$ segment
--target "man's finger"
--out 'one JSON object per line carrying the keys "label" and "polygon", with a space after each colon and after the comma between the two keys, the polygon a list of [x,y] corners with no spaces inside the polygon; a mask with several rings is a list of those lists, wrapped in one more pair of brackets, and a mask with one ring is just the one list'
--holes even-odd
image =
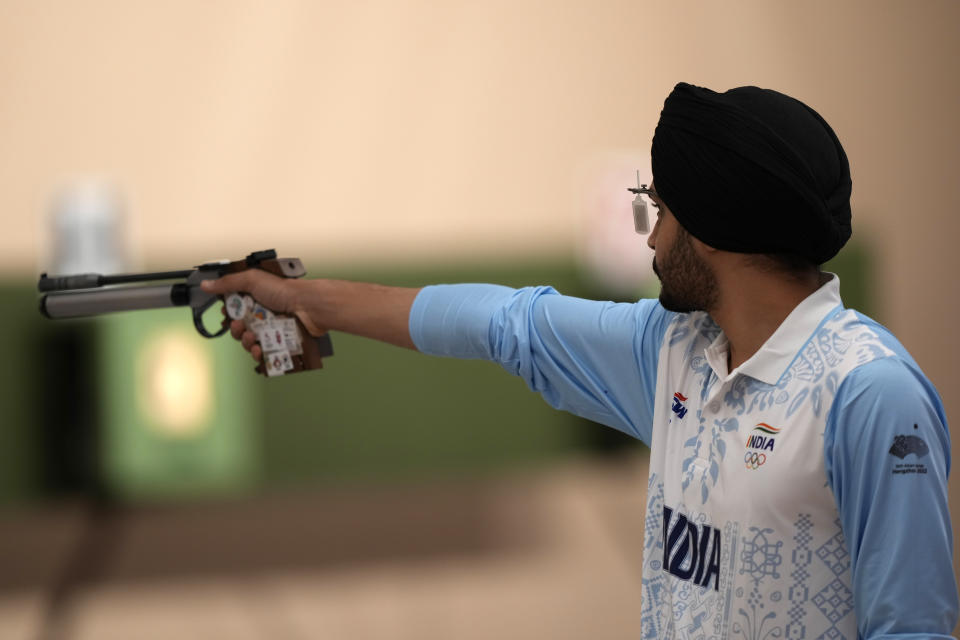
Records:
{"label": "man's finger", "polygon": [[201,288],[206,292],[220,295],[240,291],[245,291],[249,290],[250,274],[246,271],[227,275],[217,279],[205,280],[201,282]]}
{"label": "man's finger", "polygon": [[240,339],[246,329],[245,324],[242,320],[232,320],[230,327],[232,337],[238,340]]}

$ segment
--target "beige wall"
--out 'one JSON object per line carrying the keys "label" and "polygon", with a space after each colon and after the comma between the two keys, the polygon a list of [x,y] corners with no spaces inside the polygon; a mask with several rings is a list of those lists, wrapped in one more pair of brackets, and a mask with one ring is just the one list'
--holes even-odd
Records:
{"label": "beige wall", "polygon": [[952,419],[960,421],[960,338],[957,334],[960,212],[960,74],[959,3],[955,2],[595,2],[259,2],[6,2],[0,3],[0,268],[7,274],[35,275],[48,251],[43,211],[55,186],[74,174],[110,175],[128,196],[134,215],[131,240],[143,263],[170,266],[274,245],[293,255],[420,259],[519,251],[551,252],[571,248],[580,229],[584,166],[610,152],[644,158],[663,98],[679,79],[717,89],[750,83],[782,90],[810,103],[832,124],[849,152],[854,179],[855,230],[877,246],[882,316],[937,384]]}

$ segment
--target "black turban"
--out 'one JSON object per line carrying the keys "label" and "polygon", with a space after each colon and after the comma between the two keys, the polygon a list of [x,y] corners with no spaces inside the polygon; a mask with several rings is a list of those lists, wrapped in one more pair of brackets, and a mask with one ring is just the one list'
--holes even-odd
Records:
{"label": "black turban", "polygon": [[666,99],[652,143],[652,166],[655,190],[682,226],[694,236],[714,248],[743,253],[795,254],[819,265],[835,255],[851,236],[851,180],[847,156],[831,127],[811,108],[799,101],[776,91],[749,86],[732,89],[723,94],[680,82]]}

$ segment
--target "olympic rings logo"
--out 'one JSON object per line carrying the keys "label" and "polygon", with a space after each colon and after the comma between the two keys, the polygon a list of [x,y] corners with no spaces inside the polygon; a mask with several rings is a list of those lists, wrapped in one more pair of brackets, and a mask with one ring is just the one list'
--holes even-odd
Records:
{"label": "olympic rings logo", "polygon": [[766,459],[765,453],[753,452],[748,451],[745,455],[744,459],[747,469],[756,470],[765,463]]}

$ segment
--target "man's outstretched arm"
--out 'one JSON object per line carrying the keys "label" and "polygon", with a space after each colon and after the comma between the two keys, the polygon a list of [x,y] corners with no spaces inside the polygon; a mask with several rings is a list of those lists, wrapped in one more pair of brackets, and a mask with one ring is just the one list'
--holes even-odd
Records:
{"label": "man's outstretched arm", "polygon": [[[511,288],[487,284],[444,285],[413,289],[335,280],[283,280],[251,270],[214,281],[204,289],[211,293],[246,292],[268,308],[296,314],[312,333],[335,330],[370,338],[433,355],[493,361],[525,381],[530,389],[539,393],[551,406],[624,431],[649,443],[659,350],[672,315],[651,299],[634,304],[593,301],[563,296],[550,287]],[[232,335],[258,360],[262,355],[254,334],[237,321],[231,324]]]}

